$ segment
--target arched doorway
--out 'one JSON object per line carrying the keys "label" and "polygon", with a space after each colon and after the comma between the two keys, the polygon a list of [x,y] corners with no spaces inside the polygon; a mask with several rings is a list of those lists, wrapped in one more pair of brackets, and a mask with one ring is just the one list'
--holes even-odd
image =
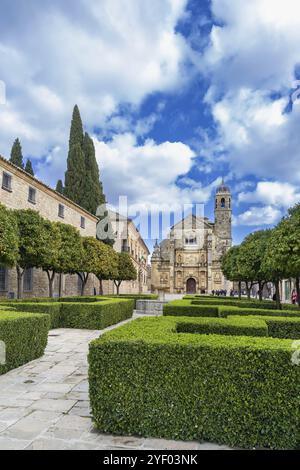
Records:
{"label": "arched doorway", "polygon": [[187,281],[186,286],[186,290],[187,294],[196,294],[196,280],[193,278],[189,278]]}

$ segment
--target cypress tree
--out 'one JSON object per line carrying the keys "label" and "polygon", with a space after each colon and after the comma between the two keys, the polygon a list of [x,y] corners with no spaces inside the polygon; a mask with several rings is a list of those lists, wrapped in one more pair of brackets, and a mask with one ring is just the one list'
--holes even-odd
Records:
{"label": "cypress tree", "polygon": [[56,187],[56,191],[60,193],[60,194],[64,194],[64,189],[63,185],[62,180],[58,180]]}
{"label": "cypress tree", "polygon": [[31,160],[28,159],[25,167],[25,171],[31,175],[34,176],[34,173]]}
{"label": "cypress tree", "polygon": [[72,118],[69,142],[69,150],[67,162],[67,170],[65,176],[65,183],[64,194],[73,201],[81,205],[83,198],[83,184],[85,176],[85,160],[83,152],[83,142],[84,138],[82,122],[78,106],[75,105]]}
{"label": "cypress tree", "polygon": [[82,148],[78,143],[70,148],[69,152],[68,161],[68,169],[65,176],[65,184],[64,195],[76,203],[82,206],[83,196],[85,177],[85,161],[84,154]]}
{"label": "cypress tree", "polygon": [[19,139],[17,138],[14,142],[13,146],[12,146],[10,162],[14,164],[19,167],[19,168],[24,169],[23,157],[22,153],[22,149],[21,144]]}
{"label": "cypress tree", "polygon": [[102,186],[99,179],[99,170],[95,154],[95,149],[93,141],[86,132],[84,139],[83,150],[85,158],[85,167],[86,175],[84,183],[84,187],[82,204],[84,208],[90,212],[95,215],[97,210],[98,206],[105,203],[105,197],[103,194]]}

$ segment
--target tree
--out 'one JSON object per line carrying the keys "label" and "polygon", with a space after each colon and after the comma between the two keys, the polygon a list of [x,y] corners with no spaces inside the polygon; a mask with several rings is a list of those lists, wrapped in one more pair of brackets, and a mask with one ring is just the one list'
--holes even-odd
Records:
{"label": "tree", "polygon": [[25,170],[27,173],[33,176],[34,176],[34,173],[31,160],[29,158],[26,163]]}
{"label": "tree", "polygon": [[81,147],[78,143],[70,149],[67,162],[68,168],[65,177],[65,182],[64,195],[70,199],[74,202],[81,206],[82,204],[84,186],[85,178],[85,164],[84,155]]}
{"label": "tree", "polygon": [[81,295],[84,295],[85,290],[89,277],[92,272],[96,274],[99,268],[100,259],[101,253],[101,249],[100,242],[96,239],[92,237],[82,237],[82,245],[83,247],[82,258],[80,259],[78,267],[76,271],[81,280]]}
{"label": "tree", "polygon": [[83,151],[83,143],[84,139],[83,126],[78,106],[75,105],[72,118],[69,142],[69,150],[67,162],[67,170],[65,176],[65,185],[64,194],[73,201],[81,205],[83,199],[83,195],[85,176],[85,159]]}
{"label": "tree", "polygon": [[6,208],[6,207],[0,204],[0,264],[5,266],[12,267],[15,265],[18,259],[18,247],[19,243],[18,232],[18,227],[16,218],[14,213]]}
{"label": "tree", "polygon": [[227,251],[222,257],[221,262],[221,268],[225,278],[233,282],[238,282],[239,288],[239,298],[241,298],[241,283],[244,281],[239,270],[238,262],[238,258],[240,250],[240,246],[234,246]]}
{"label": "tree", "polygon": [[56,274],[60,268],[60,261],[61,237],[59,226],[57,223],[54,223],[47,220],[43,220],[46,240],[45,241],[45,249],[42,254],[41,267],[47,275],[49,284],[49,297],[52,298],[53,296],[53,286]]}
{"label": "tree", "polygon": [[24,169],[23,157],[22,153],[22,149],[21,144],[19,139],[17,138],[14,142],[13,147],[12,145],[11,153],[10,162],[14,164],[19,167],[19,168]]}
{"label": "tree", "polygon": [[300,274],[300,204],[298,204],[290,209],[287,216],[279,223],[276,229],[276,245],[272,249],[272,255],[274,258],[274,263],[279,266],[280,265],[285,267],[286,277],[294,277],[296,281],[296,286],[298,302],[300,307],[300,280],[299,282]]}
{"label": "tree", "polygon": [[118,267],[117,274],[114,278],[114,282],[117,288],[117,295],[119,295],[120,287],[122,282],[125,281],[135,281],[137,278],[137,272],[130,257],[128,253],[118,253]]}
{"label": "tree", "polygon": [[38,213],[30,209],[26,210],[19,210],[15,211],[15,214],[17,222],[19,244],[18,257],[16,265],[18,288],[18,298],[21,298],[22,294],[22,281],[25,270],[31,268],[41,268],[42,261],[45,259],[47,251],[48,235],[45,229],[44,221]]}
{"label": "tree", "polygon": [[96,160],[94,142],[90,137],[87,132],[84,137],[83,148],[84,155],[85,159],[85,172],[86,174],[84,183],[82,203],[82,207],[90,212],[95,215],[97,210],[98,206],[105,204],[105,197],[103,193],[102,186],[99,179],[99,170],[98,165]]}
{"label": "tree", "polygon": [[98,243],[98,259],[96,265],[97,267],[95,273],[99,281],[100,289],[99,287],[100,295],[103,295],[103,280],[112,280],[117,277],[118,273],[118,254],[109,246],[100,241]]}
{"label": "tree", "polygon": [[237,260],[238,266],[238,270],[244,282],[246,282],[248,298],[250,298],[251,290],[254,284],[259,284],[259,298],[262,300],[263,287],[268,280],[266,277],[267,273],[263,269],[263,258],[269,242],[270,234],[269,230],[261,230],[248,235],[240,246]]}
{"label": "tree", "polygon": [[281,310],[280,288],[279,290],[280,281],[285,278],[289,276],[289,271],[288,273],[289,266],[283,262],[282,254],[285,249],[284,232],[281,225],[269,231],[270,235],[266,251],[265,250],[262,266],[262,268],[265,273],[267,278],[274,283],[276,291],[276,298],[277,308]]}
{"label": "tree", "polygon": [[64,194],[64,189],[62,180],[58,180],[56,187],[56,191],[61,194]]}

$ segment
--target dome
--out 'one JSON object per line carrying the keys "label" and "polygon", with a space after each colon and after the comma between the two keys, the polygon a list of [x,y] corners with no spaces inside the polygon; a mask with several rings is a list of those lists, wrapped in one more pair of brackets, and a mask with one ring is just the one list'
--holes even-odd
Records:
{"label": "dome", "polygon": [[231,192],[229,186],[225,185],[224,179],[223,178],[221,185],[217,187],[216,191],[217,195],[219,193],[229,193]]}

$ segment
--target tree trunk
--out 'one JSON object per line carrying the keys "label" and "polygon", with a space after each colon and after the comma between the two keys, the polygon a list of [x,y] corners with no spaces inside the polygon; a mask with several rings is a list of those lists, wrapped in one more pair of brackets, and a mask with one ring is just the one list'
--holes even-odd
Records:
{"label": "tree trunk", "polygon": [[258,286],[259,284],[259,301],[262,301],[263,299],[263,291],[264,283],[260,281],[259,280]]}
{"label": "tree trunk", "polygon": [[17,273],[17,298],[20,299],[22,298],[22,281],[24,272],[24,268],[23,270],[18,266],[16,267]]}
{"label": "tree trunk", "polygon": [[99,279],[99,293],[102,297],[103,295],[103,282],[101,278],[97,278]]}
{"label": "tree trunk", "polygon": [[248,282],[246,283],[247,295],[249,301],[251,298],[251,289],[252,285],[250,283],[250,288]]}
{"label": "tree trunk", "polygon": [[62,296],[62,273],[60,273],[59,276],[59,298],[63,297]]}
{"label": "tree trunk", "polygon": [[239,294],[239,299],[240,301],[242,296],[241,293],[241,286],[242,284],[240,280],[238,284]]}
{"label": "tree trunk", "polygon": [[276,306],[278,310],[281,310],[282,309],[280,295],[279,281],[278,279],[275,283],[276,295]]}
{"label": "tree trunk", "polygon": [[296,284],[297,300],[298,305],[300,308],[300,279],[298,276],[296,279]]}
{"label": "tree trunk", "polygon": [[115,285],[117,289],[117,295],[119,295],[120,289],[120,288],[122,281],[114,281]]}
{"label": "tree trunk", "polygon": [[50,271],[46,271],[48,277],[49,285],[49,297],[52,298],[53,298],[54,293],[53,291],[53,287],[55,276],[55,272],[52,272],[52,274],[50,274]]}

